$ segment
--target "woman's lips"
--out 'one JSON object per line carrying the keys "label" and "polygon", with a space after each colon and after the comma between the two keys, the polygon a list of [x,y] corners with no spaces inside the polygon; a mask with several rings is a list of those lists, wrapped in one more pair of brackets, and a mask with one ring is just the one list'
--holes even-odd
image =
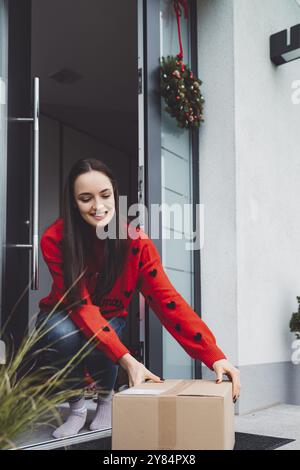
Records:
{"label": "woman's lips", "polygon": [[104,219],[107,215],[107,211],[104,215],[98,216],[92,214],[92,217],[97,220],[99,221]]}

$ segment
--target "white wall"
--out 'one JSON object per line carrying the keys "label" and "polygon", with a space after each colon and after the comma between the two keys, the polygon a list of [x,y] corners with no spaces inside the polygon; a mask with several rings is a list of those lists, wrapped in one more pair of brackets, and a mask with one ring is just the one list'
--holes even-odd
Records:
{"label": "white wall", "polygon": [[300,9],[293,0],[198,0],[199,74],[203,82],[202,89],[205,99],[205,123],[200,132],[200,201],[205,204],[205,241],[202,253],[202,288],[203,318],[212,328],[220,345],[231,361],[240,366],[290,361],[290,336],[288,325],[291,313],[297,309],[296,295],[300,295],[300,221],[298,214],[300,195],[299,177],[300,173],[300,105],[292,104],[292,81],[300,79],[300,60],[276,68],[269,59],[269,35],[300,23]]}
{"label": "white wall", "polygon": [[202,0],[198,2],[199,66],[199,77],[203,82],[201,90],[205,100],[205,122],[200,130],[200,203],[204,204],[204,245],[201,251],[201,273],[202,317],[214,333],[221,348],[235,364],[238,360],[237,323],[237,278],[236,243],[236,205],[234,108],[233,57],[233,9],[231,0]]}
{"label": "white wall", "polygon": [[300,197],[300,105],[292,104],[292,82],[300,77],[300,59],[276,68],[269,59],[269,35],[300,23],[300,8],[291,0],[239,0],[234,2],[234,36],[235,104],[237,207],[238,301],[238,321],[239,365],[290,361],[290,335],[288,325],[291,314],[297,307],[296,297],[300,292],[300,220],[298,216]]}

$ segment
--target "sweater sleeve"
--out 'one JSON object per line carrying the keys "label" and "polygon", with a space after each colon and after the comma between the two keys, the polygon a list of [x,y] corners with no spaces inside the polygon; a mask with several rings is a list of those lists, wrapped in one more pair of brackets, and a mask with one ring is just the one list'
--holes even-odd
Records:
{"label": "sweater sleeve", "polygon": [[47,265],[53,280],[52,288],[55,293],[57,298],[61,299],[61,303],[68,312],[73,321],[82,331],[88,338],[95,337],[98,341],[96,347],[104,352],[113,362],[117,363],[121,357],[129,351],[121,341],[113,328],[101,313],[101,309],[96,305],[92,304],[88,290],[84,282],[83,297],[76,307],[69,308],[66,302],[66,298],[62,299],[66,291],[64,285],[62,266],[62,256],[60,247],[58,242],[54,237],[43,234],[40,244],[43,257]]}
{"label": "sweater sleeve", "polygon": [[203,361],[213,371],[212,365],[215,361],[227,358],[224,354],[217,346],[215,337],[208,327],[204,322],[185,300],[176,290],[170,281],[162,266],[160,255],[153,241],[149,238],[141,240],[141,249],[139,267],[138,285],[146,301],[156,314],[163,325],[168,331],[191,357]]}

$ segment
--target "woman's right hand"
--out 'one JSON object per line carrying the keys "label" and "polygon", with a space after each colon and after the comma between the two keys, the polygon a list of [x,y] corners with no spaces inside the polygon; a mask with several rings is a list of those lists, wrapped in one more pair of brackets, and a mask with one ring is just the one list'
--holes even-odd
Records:
{"label": "woman's right hand", "polygon": [[133,356],[127,353],[119,360],[119,364],[127,371],[129,382],[129,387],[137,385],[143,382],[147,379],[151,379],[155,382],[161,383],[164,381],[160,377],[150,372],[143,364],[136,360]]}

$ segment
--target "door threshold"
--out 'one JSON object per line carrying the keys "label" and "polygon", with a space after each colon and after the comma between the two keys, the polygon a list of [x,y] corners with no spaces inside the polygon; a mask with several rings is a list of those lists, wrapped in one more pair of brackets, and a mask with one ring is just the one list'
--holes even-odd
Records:
{"label": "door threshold", "polygon": [[[65,448],[73,445],[96,440],[111,438],[112,432],[111,427],[104,428],[94,431],[88,430],[88,426],[94,416],[96,405],[93,401],[86,400],[87,414],[87,421],[85,425],[79,433],[65,438],[54,438],[52,435],[54,428],[58,426],[57,421],[50,415],[48,416],[52,419],[46,423],[38,423],[34,425],[33,429],[29,429],[18,436],[14,443],[15,447],[11,447],[10,450],[48,450],[52,449]],[[69,407],[67,403],[62,403],[57,407],[62,419],[63,423],[69,413]]]}
{"label": "door threshold", "polygon": [[29,445],[21,446],[16,449],[11,450],[45,450],[58,449],[64,447],[68,447],[71,445],[78,444],[95,440],[103,439],[112,436],[111,428],[107,428],[107,429],[85,432],[72,436],[64,438],[56,439],[51,440]]}

